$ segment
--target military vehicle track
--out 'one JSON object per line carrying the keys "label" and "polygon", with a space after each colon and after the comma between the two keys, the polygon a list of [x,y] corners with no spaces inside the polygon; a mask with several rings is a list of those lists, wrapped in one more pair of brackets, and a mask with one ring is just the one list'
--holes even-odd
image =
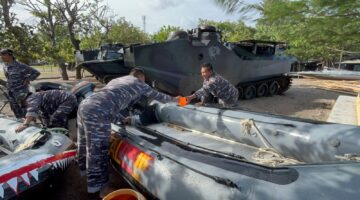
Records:
{"label": "military vehicle track", "polygon": [[290,88],[292,80],[289,76],[283,75],[283,76],[271,78],[263,80],[245,83],[241,83],[236,86],[238,88],[239,92],[239,99],[251,99],[256,97],[271,96],[281,94],[288,90]]}

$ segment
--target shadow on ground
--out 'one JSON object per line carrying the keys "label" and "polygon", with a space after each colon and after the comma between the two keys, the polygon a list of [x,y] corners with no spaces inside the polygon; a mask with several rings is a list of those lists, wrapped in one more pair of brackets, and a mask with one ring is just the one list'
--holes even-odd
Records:
{"label": "shadow on ground", "polygon": [[[52,183],[50,182],[40,187],[26,193],[18,197],[17,199],[26,200],[30,199],[37,200],[35,199],[62,200],[87,200],[86,181],[86,177],[80,177],[79,169],[76,165],[72,165],[65,173]],[[110,178],[110,185],[115,188],[121,189],[122,188],[130,188],[126,181],[119,175],[109,166]]]}

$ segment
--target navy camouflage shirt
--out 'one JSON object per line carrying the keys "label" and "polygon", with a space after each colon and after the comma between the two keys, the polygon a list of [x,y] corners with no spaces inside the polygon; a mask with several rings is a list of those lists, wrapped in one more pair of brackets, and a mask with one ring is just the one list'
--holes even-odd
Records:
{"label": "navy camouflage shirt", "polygon": [[202,88],[198,90],[193,94],[199,99],[203,96],[207,96],[208,94],[212,94],[213,96],[218,98],[224,102],[225,104],[229,104],[230,105],[236,103],[236,102],[238,98],[238,90],[228,81],[219,75],[215,73],[211,76],[210,76],[208,80],[204,80]]}
{"label": "navy camouflage shirt", "polygon": [[77,105],[76,96],[70,92],[62,90],[49,90],[47,91],[37,92],[30,95],[27,99],[27,111],[26,116],[49,118],[51,117],[61,116],[65,114],[70,114]]}
{"label": "navy camouflage shirt", "polygon": [[85,101],[85,102],[89,101],[93,105],[95,110],[99,107],[110,112],[111,113],[106,113],[111,116],[113,122],[117,122],[119,120],[123,118],[120,112],[127,108],[136,101],[145,96],[150,100],[157,100],[163,103],[171,102],[174,99],[170,96],[162,93],[155,90],[148,85],[132,75],[122,77],[118,78],[112,80],[103,88],[97,92],[89,96]]}
{"label": "navy camouflage shirt", "polygon": [[26,65],[15,60],[14,61],[14,62],[10,64],[4,66],[4,72],[5,76],[7,79],[7,84],[8,90],[13,92],[20,91],[27,91],[28,89],[28,85],[23,83],[25,82],[23,81],[32,81],[36,79],[40,74],[40,72]]}

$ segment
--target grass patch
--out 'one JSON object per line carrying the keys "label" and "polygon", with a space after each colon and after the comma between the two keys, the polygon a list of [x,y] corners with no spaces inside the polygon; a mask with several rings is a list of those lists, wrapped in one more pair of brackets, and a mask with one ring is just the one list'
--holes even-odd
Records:
{"label": "grass patch", "polygon": [[41,72],[47,72],[58,71],[58,67],[53,65],[44,65],[40,66],[30,66],[36,69]]}
{"label": "grass patch", "polygon": [[[54,65],[42,65],[40,66],[30,66],[35,69],[36,69],[41,73],[39,77],[40,78],[58,77],[61,77],[61,74],[59,70],[59,67]],[[4,80],[6,80],[2,66],[0,66],[0,78]],[[69,77],[74,76],[75,76],[75,71],[76,70],[72,71],[67,70],[67,72]],[[88,72],[86,71],[81,73],[84,76],[88,76],[92,75]],[[0,65],[2,64],[1,62]]]}

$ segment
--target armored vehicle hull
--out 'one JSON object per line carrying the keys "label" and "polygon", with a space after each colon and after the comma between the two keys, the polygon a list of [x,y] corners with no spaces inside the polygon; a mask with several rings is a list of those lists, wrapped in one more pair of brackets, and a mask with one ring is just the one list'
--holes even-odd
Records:
{"label": "armored vehicle hull", "polygon": [[141,45],[137,44],[124,48],[124,55],[123,59],[124,63],[120,63],[112,65],[104,61],[96,62],[85,62],[81,66],[97,77],[101,81],[106,82],[112,77],[120,76],[124,71],[124,67],[142,67],[146,72],[147,78],[147,82],[160,90],[173,95],[187,95],[195,91],[201,87],[202,81],[200,74],[200,64],[207,62],[211,63],[214,67],[215,71],[235,85],[239,90],[239,98],[250,99],[259,96],[273,95],[285,92],[291,84],[291,80],[287,75],[290,71],[293,60],[276,52],[283,43],[250,40],[236,43],[222,43],[220,39],[222,35],[213,27],[208,26],[206,27],[198,28],[188,32],[183,31],[176,33],[165,42]]}
{"label": "armored vehicle hull", "polygon": [[[96,79],[103,83],[107,83],[112,79],[118,77],[126,75],[130,72],[131,68],[124,65],[123,52],[123,44],[106,44],[101,46],[99,50],[95,50],[85,51],[82,52],[83,61],[78,64],[77,68],[81,68],[85,69],[89,72],[96,77]],[[92,56],[96,53],[96,56]]]}
{"label": "armored vehicle hull", "polygon": [[[209,62],[214,66],[214,70],[229,81],[239,89],[241,97],[248,99],[258,96],[272,95],[284,92],[290,86],[290,78],[285,75],[290,71],[292,60],[277,60],[272,56],[263,57],[247,52],[243,50],[244,55],[239,56],[241,47],[233,45],[233,49],[224,45],[217,40],[209,40],[206,45],[199,41],[183,39],[177,39],[162,43],[145,45],[134,46],[131,53],[130,48],[125,54],[125,65],[132,66],[140,66],[146,71],[147,77],[147,81],[157,88],[161,90],[174,95],[178,94],[187,95],[195,91],[201,87],[202,83],[202,78],[199,73],[201,64],[205,62]],[[268,91],[271,85],[271,92]],[[127,56],[133,57],[133,59],[128,57]]]}
{"label": "armored vehicle hull", "polygon": [[124,61],[121,59],[115,59],[113,60],[97,60],[89,61],[81,63],[81,64],[77,66],[85,69],[96,77],[96,79],[103,83],[107,83],[108,82],[114,78],[123,76],[128,75],[132,67],[128,67],[124,65]]}
{"label": "armored vehicle hull", "polygon": [[152,197],[160,199],[297,199],[357,199],[359,194],[360,178],[359,164],[360,127],[336,124],[332,124],[310,121],[302,121],[291,118],[261,114],[239,110],[223,110],[212,108],[188,106],[180,107],[170,104],[158,104],[154,111],[158,121],[153,123],[126,127],[126,130],[114,125],[113,130],[119,132],[120,139],[112,141],[111,152],[113,167],[128,179],[133,186]]}

